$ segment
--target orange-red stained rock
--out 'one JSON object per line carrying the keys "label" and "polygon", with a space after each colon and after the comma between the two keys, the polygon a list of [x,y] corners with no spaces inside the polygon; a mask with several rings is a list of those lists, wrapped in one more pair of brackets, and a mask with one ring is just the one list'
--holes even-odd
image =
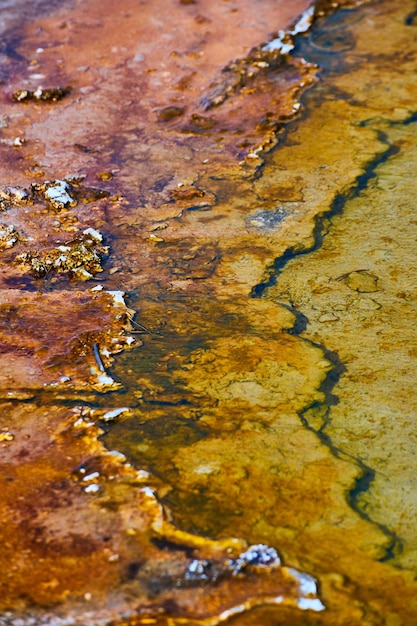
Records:
{"label": "orange-red stained rock", "polygon": [[96,438],[101,432],[91,419],[103,418],[112,411],[92,411],[85,407],[65,408],[52,405],[46,410],[31,404],[17,408],[4,402],[1,406],[0,433],[1,461],[0,465],[2,570],[0,610],[12,608],[19,611],[34,605],[39,619],[65,623],[65,616],[84,626],[127,616],[155,617],[166,613],[193,618],[214,617],[241,604],[254,605],[275,602],[277,597],[294,606],[303,598],[316,602],[313,588],[306,594],[299,573],[281,566],[275,550],[260,545],[251,548],[241,540],[212,541],[178,531],[168,522],[151,488],[146,472],[137,472],[120,453],[106,450]]}
{"label": "orange-red stained rock", "polygon": [[[216,240],[190,246],[189,242],[168,244],[163,265],[154,254],[164,222],[188,211],[210,211],[217,201],[217,185],[208,184],[213,175],[247,178],[256,169],[259,159],[240,164],[253,149],[272,146],[283,123],[294,115],[299,94],[312,80],[314,68],[260,49],[274,31],[287,27],[310,2],[225,3],[143,2],[124,0],[123,5],[92,1],[53,8],[46,3],[17,3],[5,8],[4,29],[0,203],[2,214],[0,278],[0,395],[15,401],[33,399],[33,404],[2,404],[1,447],[2,569],[0,606],[24,616],[33,609],[40,620],[73,619],[84,626],[128,617],[152,624],[159,614],[196,619],[226,617],[229,612],[271,602],[297,604],[303,598],[322,608],[312,586],[306,595],[297,572],[281,567],[273,549],[263,545],[249,552],[243,539],[213,541],[178,530],[168,522],[150,487],[148,473],[137,473],[120,454],[108,452],[97,439],[100,433],[92,420],[110,421],[129,407],[103,409],[65,408],[81,391],[91,402],[95,393],[120,388],[107,371],[115,353],[130,345],[131,313],[121,301],[120,290],[145,281],[211,278],[219,258]],[[246,74],[222,105],[206,111],[212,88],[232,59],[242,59]],[[91,286],[104,279],[118,292],[90,291]],[[126,242],[124,225],[135,224],[134,241]],[[269,77],[269,59],[277,68],[277,76]],[[118,264],[123,247],[126,253],[122,271]],[[134,270],[131,281],[124,272]]]}
{"label": "orange-red stained rock", "polygon": [[[296,336],[304,320],[281,305],[249,296],[258,295],[284,252],[305,250],[313,245],[315,220],[358,184],[370,163],[387,148],[367,120],[381,112],[397,122],[413,91],[410,75],[394,69],[387,82],[400,88],[402,100],[391,102],[385,80],[360,78],[369,108],[343,104],[343,82],[319,85],[324,101],[311,125],[304,119],[299,133],[287,124],[298,116],[301,94],[318,81],[319,68],[290,53],[295,37],[323,14],[362,2],[327,2],[291,1],[121,0],[52,3],[18,0],[6,4],[2,14],[0,150],[0,395],[3,399],[0,421],[0,543],[1,625],[74,624],[78,626],[160,624],[212,625],[229,618],[240,624],[321,624],[342,626],[399,624],[415,614],[412,576],[383,563],[391,547],[388,532],[351,508],[351,491],[368,478],[352,455],[347,458],[309,427],[307,419],[326,419],[326,378],[332,367],[322,347]],[[350,59],[353,65],[380,53],[368,32],[377,14],[399,29],[398,50],[409,50],[413,20],[410,0],[406,7],[387,2],[373,3],[363,23],[370,51]],[[320,57],[355,45],[347,12],[341,33],[329,23],[308,42]],[[112,372],[112,355],[131,344],[128,333],[133,331],[139,350]],[[131,292],[140,312],[135,323],[120,299],[120,291]],[[299,572],[319,572],[327,611],[317,597],[315,582]],[[328,109],[344,131],[333,137]],[[282,141],[283,146],[264,167],[266,153]],[[129,458],[105,448],[103,441],[123,449]],[[274,546],[284,551],[286,565],[280,566]],[[160,506],[161,499],[171,506],[174,517]],[[401,68],[413,61],[404,53]]]}
{"label": "orange-red stained rock", "polygon": [[124,349],[134,342],[133,338],[125,333],[131,328],[130,321],[132,313],[124,304],[120,294],[101,292],[60,291],[45,293],[9,289],[0,291],[0,396],[8,398],[27,392],[30,396],[37,391],[57,388],[64,393],[93,388],[100,390],[110,389],[118,385],[106,374],[105,367],[112,363],[111,355]]}

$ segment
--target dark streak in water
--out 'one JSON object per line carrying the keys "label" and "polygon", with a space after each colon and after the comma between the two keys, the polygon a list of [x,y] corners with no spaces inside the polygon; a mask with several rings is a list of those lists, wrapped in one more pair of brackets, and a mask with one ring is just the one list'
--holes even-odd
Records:
{"label": "dark streak in water", "polygon": [[[337,384],[341,376],[346,370],[345,365],[340,361],[337,353],[329,351],[322,344],[311,342],[322,350],[325,356],[334,366],[321,386],[319,390],[325,394],[325,399],[323,403],[316,403],[308,408],[299,415],[301,422],[306,429],[315,433],[323,444],[327,446],[336,458],[354,463],[360,469],[360,476],[356,478],[354,485],[347,494],[347,501],[350,507],[363,519],[369,523],[377,526],[387,538],[388,543],[384,548],[384,555],[378,559],[382,562],[390,560],[401,552],[403,543],[396,533],[383,524],[372,519],[361,506],[359,501],[361,494],[365,493],[370,489],[375,477],[376,472],[358,457],[348,454],[342,449],[334,445],[331,438],[325,432],[326,427],[330,422],[331,407],[336,405],[339,401],[337,396],[332,393],[333,389]],[[324,410],[321,416],[322,424],[318,430],[309,423],[308,414],[316,408]]]}
{"label": "dark streak in water", "polygon": [[328,233],[332,218],[336,216],[342,215],[346,203],[359,196],[369,183],[376,175],[376,169],[385,162],[392,156],[398,153],[400,149],[396,146],[390,145],[386,136],[382,131],[378,131],[378,137],[382,143],[388,145],[388,148],[369,163],[367,168],[364,173],[357,178],[356,182],[348,192],[344,194],[337,194],[329,211],[317,216],[313,234],[314,243],[311,247],[301,251],[295,251],[292,247],[283,255],[276,260],[270,270],[270,276],[268,280],[257,285],[252,290],[251,296],[255,298],[262,297],[265,291],[269,288],[275,285],[280,274],[289,261],[296,257],[308,254],[320,248],[324,238]]}
{"label": "dark streak in water", "polygon": [[10,42],[5,41],[1,44],[0,51],[4,53],[8,57],[14,61],[23,62],[27,62],[27,59],[16,51],[15,49],[20,42],[15,37],[14,41],[8,41]]}
{"label": "dark streak in water", "polygon": [[[402,549],[402,540],[385,525],[374,521],[360,506],[360,496],[369,490],[375,478],[375,471],[360,459],[349,455],[341,449],[334,445],[331,439],[324,431],[330,420],[331,407],[338,403],[338,398],[333,393],[333,389],[337,384],[341,375],[346,369],[336,353],[328,351],[324,345],[314,344],[322,350],[325,356],[334,366],[319,390],[325,394],[325,401],[309,407],[300,414],[300,420],[306,429],[315,433],[322,443],[327,446],[335,457],[352,461],[360,470],[360,475],[347,495],[347,501],[350,507],[363,519],[379,528],[387,538],[388,542],[380,561],[387,561],[398,555]],[[329,231],[333,217],[342,215],[347,203],[360,195],[376,175],[377,168],[400,151],[399,147],[390,144],[386,134],[378,130],[378,138],[381,143],[386,145],[386,149],[372,160],[347,193],[336,195],[329,211],[316,217],[313,238],[314,243],[310,248],[295,252],[292,248],[276,260],[270,272],[269,279],[255,286],[252,290],[251,297],[261,298],[268,289],[276,284],[280,275],[287,263],[298,256],[310,254],[321,247],[324,238]],[[340,71],[343,63],[343,58],[327,55],[312,44],[314,37],[314,30],[306,36],[297,38],[296,54],[301,54],[310,62],[319,62],[325,74],[336,70]],[[296,321],[290,333],[298,336],[305,331],[308,325],[308,319],[299,311],[288,305],[284,305],[295,315]],[[308,421],[308,413],[320,408],[322,412],[320,416],[321,424],[317,429]],[[409,124],[417,121],[417,113],[407,119],[403,124]],[[407,17],[407,24],[412,24],[417,12]],[[307,117],[307,110],[298,123]],[[372,119],[362,125],[371,125]]]}
{"label": "dark streak in water", "polygon": [[[372,519],[360,505],[360,495],[368,492],[375,478],[375,471],[359,458],[348,454],[333,444],[331,438],[324,432],[327,425],[330,421],[330,414],[331,406],[337,404],[338,398],[331,392],[346,368],[339,359],[337,354],[329,351],[323,345],[313,344],[323,350],[325,357],[333,363],[334,367],[321,387],[326,399],[323,403],[310,406],[300,414],[300,419],[304,427],[317,435],[323,444],[327,446],[335,457],[342,459],[347,459],[354,462],[361,472],[354,485],[347,495],[347,501],[351,508],[363,519],[377,526],[387,538],[388,542],[384,549],[384,554],[379,560],[384,562],[394,558],[401,553],[403,544],[401,538],[394,532],[386,526]],[[289,261],[302,255],[306,255],[320,248],[324,238],[329,231],[332,223],[332,218],[343,214],[346,204],[360,195],[377,175],[376,169],[386,162],[393,156],[400,152],[400,147],[391,144],[385,132],[378,131],[378,137],[381,143],[386,145],[386,149],[372,160],[362,175],[358,176],[355,183],[346,194],[337,194],[329,211],[317,217],[314,232],[314,243],[311,248],[296,252],[291,248],[282,256],[275,261],[268,280],[255,286],[252,291],[252,297],[257,298],[262,297],[267,290],[276,284],[280,274]],[[305,331],[308,325],[308,319],[300,312],[285,304],[296,316],[296,322],[291,333],[298,335]],[[321,425],[318,429],[313,427],[309,422],[307,414],[316,408],[324,409],[321,417]],[[408,125],[417,121],[417,114],[413,114],[406,120],[397,124]],[[372,119],[362,124],[372,126]]]}
{"label": "dark streak in water", "polygon": [[100,353],[98,347],[99,346],[95,343],[93,346],[93,349],[96,362],[98,367],[100,371],[104,373],[106,371],[101,359]]}
{"label": "dark streak in water", "polygon": [[411,13],[407,16],[405,20],[405,24],[408,26],[415,26],[416,24],[417,13],[417,9]]}

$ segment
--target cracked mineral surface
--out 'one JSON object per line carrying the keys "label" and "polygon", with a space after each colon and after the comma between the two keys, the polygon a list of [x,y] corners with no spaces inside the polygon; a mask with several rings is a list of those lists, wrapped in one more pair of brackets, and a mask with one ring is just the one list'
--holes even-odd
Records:
{"label": "cracked mineral surface", "polygon": [[414,175],[416,164],[416,13],[414,1],[247,0],[212,3],[205,0],[84,1],[8,0],[2,6],[0,153],[0,511],[0,626],[215,626],[223,622],[238,626],[413,626],[417,621],[414,461],[415,370],[415,258]]}

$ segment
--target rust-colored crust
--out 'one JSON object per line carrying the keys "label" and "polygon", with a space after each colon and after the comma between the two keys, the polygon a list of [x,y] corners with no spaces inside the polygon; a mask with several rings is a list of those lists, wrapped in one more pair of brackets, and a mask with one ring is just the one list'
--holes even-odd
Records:
{"label": "rust-colored crust", "polygon": [[[317,224],[366,179],[373,164],[387,152],[380,128],[367,122],[379,115],[393,123],[412,119],[414,57],[405,53],[388,69],[385,79],[375,76],[381,50],[375,48],[372,24],[395,24],[391,56],[412,46],[411,26],[404,19],[413,4],[280,0],[230,2],[110,0],[55,3],[16,1],[5,8],[0,129],[0,386],[1,510],[0,625],[215,626],[223,621],[243,625],[376,626],[386,618],[403,624],[416,616],[414,575],[385,563],[394,547],[389,531],[352,507],[351,493],[369,478],[352,452],[346,455],[313,426],[327,419],[335,356],[299,334],[305,320],[293,307],[290,286],[275,304],[270,282],[284,257],[308,251],[318,244]],[[323,77],[319,62],[334,38],[325,39],[335,25],[322,19],[364,3],[357,50],[348,23],[361,15],[346,11],[336,51],[354,50],[344,62],[350,79]],[[347,289],[367,293],[379,289],[378,278],[364,266],[339,278]],[[302,98],[313,85],[321,95],[310,103],[308,119],[302,119]],[[292,49],[298,40],[319,52],[308,61]],[[371,57],[372,91],[366,73],[354,72]],[[137,316],[122,300],[125,291],[138,310]],[[394,82],[399,91],[398,101],[386,94]],[[118,359],[114,355],[136,345],[139,349]],[[307,571],[320,577],[320,591]],[[306,289],[319,289],[312,278]],[[327,60],[330,74],[338,64]],[[344,88],[354,100],[344,101]]]}

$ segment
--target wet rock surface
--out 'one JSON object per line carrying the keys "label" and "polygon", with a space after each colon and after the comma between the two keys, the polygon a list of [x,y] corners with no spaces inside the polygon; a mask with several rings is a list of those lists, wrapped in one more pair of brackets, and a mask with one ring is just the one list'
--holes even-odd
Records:
{"label": "wet rock surface", "polygon": [[1,353],[0,396],[7,398],[20,397],[26,393],[31,397],[39,390],[61,389],[63,393],[69,389],[112,388],[118,385],[113,379],[105,374],[105,370],[113,361],[112,355],[128,347],[135,341],[127,332],[132,328],[130,321],[133,312],[125,306],[120,292],[92,292],[62,291],[50,293],[43,293],[9,289],[0,291],[0,331]]}
{"label": "wet rock surface", "polygon": [[413,332],[407,321],[413,306],[413,184],[416,69],[413,2],[221,2],[143,2],[89,2],[13,3],[4,7],[2,61],[0,281],[2,528],[0,624],[140,625],[285,624],[411,626],[417,619],[412,501]]}

